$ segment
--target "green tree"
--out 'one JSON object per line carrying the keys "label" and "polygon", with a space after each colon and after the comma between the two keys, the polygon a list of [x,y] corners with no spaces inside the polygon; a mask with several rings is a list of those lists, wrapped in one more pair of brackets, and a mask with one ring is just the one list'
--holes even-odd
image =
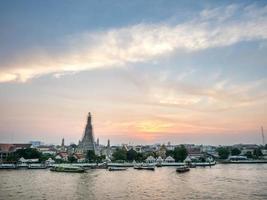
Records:
{"label": "green tree", "polygon": [[69,145],[72,147],[70,148],[72,148],[76,149],[77,147],[77,145],[73,143]]}
{"label": "green tree", "polygon": [[19,159],[18,158],[15,154],[9,154],[6,159],[6,161],[11,162],[15,162]]}
{"label": "green tree", "polygon": [[249,152],[246,152],[245,156],[247,156],[247,158],[253,158],[253,155],[251,151],[247,151]]}
{"label": "green tree", "polygon": [[131,149],[128,151],[127,152],[127,160],[130,161],[137,160],[137,152],[135,150]]}
{"label": "green tree", "polygon": [[220,158],[223,159],[227,159],[230,154],[230,152],[228,148],[224,147],[219,147],[218,149],[217,147],[217,151],[218,153]]}
{"label": "green tree", "polygon": [[174,150],[174,158],[176,162],[178,161],[183,162],[187,156],[188,154],[188,153],[184,145],[183,145],[176,147]]}
{"label": "green tree", "polygon": [[166,153],[166,157],[168,157],[169,156],[174,157],[174,151],[172,150],[167,150]]}
{"label": "green tree", "polygon": [[233,148],[231,151],[231,155],[235,156],[236,155],[240,155],[241,151],[237,148]]}
{"label": "green tree", "polygon": [[87,153],[86,157],[89,162],[95,162],[97,158],[97,156],[96,156],[94,151],[90,150],[88,150]]}
{"label": "green tree", "polygon": [[253,154],[255,157],[256,158],[258,159],[259,158],[262,156],[263,156],[263,155],[260,148],[256,148],[258,149],[254,149]]}
{"label": "green tree", "polygon": [[41,161],[39,162],[44,162],[50,158],[54,159],[54,155],[48,154],[42,154],[39,160]]}
{"label": "green tree", "polygon": [[127,151],[124,149],[116,149],[116,151],[112,154],[113,158],[113,160],[126,160],[127,158]]}
{"label": "green tree", "polygon": [[101,156],[96,156],[96,162],[98,163],[102,162],[105,158],[105,155],[99,155]]}
{"label": "green tree", "polygon": [[68,160],[70,163],[76,163],[77,161],[77,160],[73,155],[69,157]]}
{"label": "green tree", "polygon": [[26,159],[40,159],[40,158],[42,155],[43,154],[36,149],[32,148],[27,148],[25,149],[19,149],[15,152],[15,156],[18,158],[21,158],[22,157]]}
{"label": "green tree", "polygon": [[143,162],[145,159],[145,155],[142,153],[137,153],[136,160],[138,162]]}

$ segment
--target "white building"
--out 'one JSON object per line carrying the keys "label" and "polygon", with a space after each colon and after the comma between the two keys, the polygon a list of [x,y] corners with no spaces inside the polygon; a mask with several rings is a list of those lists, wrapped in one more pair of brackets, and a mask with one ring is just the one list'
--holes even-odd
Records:
{"label": "white building", "polygon": [[170,156],[169,156],[165,159],[165,163],[166,162],[170,163],[175,162],[175,159]]}
{"label": "white building", "polygon": [[149,156],[145,161],[148,163],[155,163],[156,159],[152,156]]}

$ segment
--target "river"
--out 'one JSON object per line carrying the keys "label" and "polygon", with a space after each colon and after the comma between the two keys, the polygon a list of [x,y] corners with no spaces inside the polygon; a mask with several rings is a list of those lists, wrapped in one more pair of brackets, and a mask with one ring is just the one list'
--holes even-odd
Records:
{"label": "river", "polygon": [[79,199],[102,200],[114,199],[123,200],[137,200],[141,199],[146,200],[157,200],[162,199],[166,200],[187,199],[261,199],[267,199],[267,164],[255,164],[227,165],[219,164],[210,168],[197,167],[192,169],[187,173],[180,174],[175,172],[175,167],[166,167],[158,168],[154,171],[141,171],[130,168],[126,171],[108,171],[104,169],[92,169],[83,174],[63,173],[51,172],[48,170],[0,170],[0,199],[7,200],[12,199],[17,200],[32,199],[36,200],[41,199],[43,200],[48,199],[66,199],[74,200]]}

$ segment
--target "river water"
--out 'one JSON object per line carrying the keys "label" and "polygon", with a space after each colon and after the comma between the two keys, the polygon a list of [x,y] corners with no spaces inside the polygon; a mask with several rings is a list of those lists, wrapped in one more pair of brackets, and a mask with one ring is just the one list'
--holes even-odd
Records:
{"label": "river water", "polygon": [[6,200],[11,199],[17,200],[40,199],[69,199],[74,200],[79,199],[102,200],[114,199],[123,200],[137,200],[142,199],[157,200],[162,199],[166,200],[187,199],[262,199],[267,199],[267,164],[258,164],[226,165],[219,164],[215,166],[203,168],[201,167],[192,169],[187,173],[180,174],[175,172],[175,167],[166,167],[158,168],[154,171],[141,171],[130,168],[126,171],[109,171],[102,169],[87,170],[89,172],[82,174],[49,172],[49,170],[0,170],[0,199]]}

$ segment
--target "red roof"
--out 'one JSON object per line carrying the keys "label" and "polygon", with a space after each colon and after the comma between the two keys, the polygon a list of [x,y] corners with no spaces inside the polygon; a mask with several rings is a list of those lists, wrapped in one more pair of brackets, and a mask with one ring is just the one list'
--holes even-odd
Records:
{"label": "red roof", "polygon": [[63,158],[66,157],[68,157],[68,153],[64,152],[60,152],[58,155]]}
{"label": "red roof", "polygon": [[74,156],[76,159],[83,159],[84,157],[84,155],[79,153],[75,153]]}
{"label": "red roof", "polygon": [[0,151],[3,152],[8,152],[6,153],[11,152],[13,152],[17,150],[18,149],[24,148],[28,148],[31,147],[31,144],[6,144],[2,143],[1,145],[0,143]]}

